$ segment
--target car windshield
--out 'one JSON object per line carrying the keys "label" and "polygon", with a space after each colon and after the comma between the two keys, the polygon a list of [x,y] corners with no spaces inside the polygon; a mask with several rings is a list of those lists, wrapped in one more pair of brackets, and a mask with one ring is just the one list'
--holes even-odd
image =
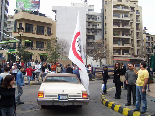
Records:
{"label": "car windshield", "polygon": [[79,83],[79,80],[75,77],[61,77],[63,76],[59,77],[49,77],[51,76],[47,77],[46,78],[44,82],[66,82],[75,83]]}

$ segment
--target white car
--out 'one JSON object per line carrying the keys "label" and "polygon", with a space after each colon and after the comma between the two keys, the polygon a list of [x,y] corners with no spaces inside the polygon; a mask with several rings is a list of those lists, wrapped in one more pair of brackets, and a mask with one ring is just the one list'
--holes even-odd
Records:
{"label": "white car", "polygon": [[79,80],[77,76],[75,74],[63,73],[48,73],[43,83],[42,83],[38,92],[38,97],[37,101],[39,106],[40,104],[42,108],[47,105],[58,105],[62,106],[71,105],[81,106],[89,103],[89,100],[88,95],[86,90]]}

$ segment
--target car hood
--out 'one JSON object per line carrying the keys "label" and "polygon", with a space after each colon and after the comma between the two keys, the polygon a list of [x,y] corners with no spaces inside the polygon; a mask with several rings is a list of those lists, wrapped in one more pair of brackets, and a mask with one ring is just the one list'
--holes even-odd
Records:
{"label": "car hood", "polygon": [[45,94],[53,94],[51,93],[60,94],[66,94],[70,93],[70,94],[74,93],[78,93],[78,94],[83,92],[81,91],[86,91],[86,90],[82,84],[78,84],[68,83],[44,83],[42,84],[40,89],[44,91]]}

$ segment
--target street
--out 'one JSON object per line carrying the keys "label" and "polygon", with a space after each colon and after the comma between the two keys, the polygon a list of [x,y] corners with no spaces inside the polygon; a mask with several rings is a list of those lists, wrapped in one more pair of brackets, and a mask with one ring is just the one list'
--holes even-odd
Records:
{"label": "street", "polygon": [[[22,101],[25,103],[22,105],[18,105],[17,108],[16,113],[17,111],[17,116],[52,116],[50,115],[57,116],[94,116],[108,116],[106,115],[113,116],[122,116],[122,114],[120,114],[110,109],[103,105],[102,104],[100,100],[101,98],[101,86],[102,80],[97,80],[95,81],[90,81],[90,87],[89,85],[90,95],[91,93],[89,100],[90,98],[90,100],[89,104],[82,107],[82,108],[70,106],[66,107],[62,107],[58,106],[56,107],[48,107],[45,109],[41,109],[40,106],[37,105],[37,92],[40,86],[41,85],[30,85],[32,86],[25,85],[23,88],[23,94],[21,98],[21,102]],[[112,82],[112,80],[109,80],[108,88],[112,87],[114,86]]]}

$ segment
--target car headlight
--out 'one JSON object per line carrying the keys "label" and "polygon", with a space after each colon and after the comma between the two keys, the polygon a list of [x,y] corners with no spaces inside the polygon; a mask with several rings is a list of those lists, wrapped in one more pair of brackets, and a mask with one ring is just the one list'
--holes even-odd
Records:
{"label": "car headlight", "polygon": [[82,98],[88,98],[88,96],[87,91],[82,91]]}
{"label": "car headlight", "polygon": [[44,92],[42,91],[38,91],[38,98],[44,98]]}

